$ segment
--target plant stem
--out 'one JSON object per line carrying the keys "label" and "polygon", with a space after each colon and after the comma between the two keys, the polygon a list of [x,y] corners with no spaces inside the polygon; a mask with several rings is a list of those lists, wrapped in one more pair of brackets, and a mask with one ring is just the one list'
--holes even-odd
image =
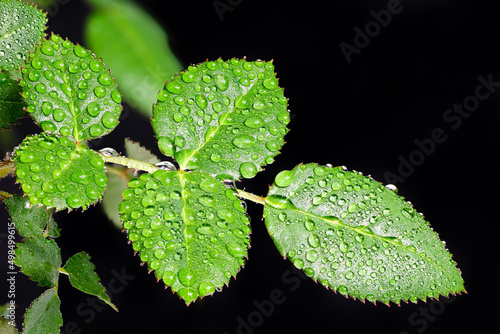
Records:
{"label": "plant stem", "polygon": [[8,198],[12,197],[12,194],[0,190],[0,200],[4,200]]}
{"label": "plant stem", "polygon": [[59,273],[69,276],[69,273],[63,268],[58,268]]}
{"label": "plant stem", "polygon": [[[156,165],[132,159],[122,156],[108,156],[103,154],[99,152],[95,152],[100,155],[103,160],[108,163],[112,163],[128,167],[133,169],[146,171],[151,174],[155,172],[158,168]],[[237,195],[241,198],[249,200],[262,205],[265,205],[266,201],[264,197],[258,196],[240,189],[236,189],[237,191]],[[112,171],[118,174],[117,171]]]}
{"label": "plant stem", "polygon": [[249,200],[262,205],[265,205],[266,201],[265,198],[252,194],[240,189],[236,189],[237,191],[237,195],[241,198]]}
{"label": "plant stem", "polygon": [[112,163],[128,167],[136,170],[140,170],[145,171],[151,174],[155,172],[158,168],[156,165],[132,159],[122,156],[108,156],[101,153],[97,152],[106,163]]}

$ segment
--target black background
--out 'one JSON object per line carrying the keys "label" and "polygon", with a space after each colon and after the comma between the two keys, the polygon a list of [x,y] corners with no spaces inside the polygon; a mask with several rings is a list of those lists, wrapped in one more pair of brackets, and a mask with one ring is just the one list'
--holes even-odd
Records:
{"label": "black background", "polygon": [[[265,229],[261,206],[249,202],[248,211],[252,219],[252,246],[247,264],[227,288],[188,307],[142,266],[125,237],[103,215],[99,206],[80,212],[55,214],[63,233],[57,241],[62,250],[63,262],[74,253],[85,251],[90,254],[103,284],[108,287],[119,312],[97,305],[94,310],[85,295],[72,288],[64,276],[59,288],[63,315],[67,333],[274,333],[297,333],[301,332],[342,333],[498,333],[498,271],[496,258],[499,238],[497,192],[498,185],[495,157],[499,147],[498,126],[499,87],[459,124],[444,120],[446,110],[474,95],[481,76],[500,83],[500,22],[494,1],[447,1],[443,0],[401,1],[398,14],[392,15],[390,23],[379,30],[348,62],[339,45],[344,42],[354,46],[355,26],[362,30],[375,18],[369,12],[387,9],[388,1],[344,1],[340,2],[220,0],[233,8],[218,15],[213,1],[184,2],[144,1],[140,2],[168,32],[170,45],[184,66],[209,59],[239,57],[268,60],[272,59],[289,103],[292,118],[286,144],[274,163],[252,180],[241,182],[238,186],[259,195],[265,195],[276,173],[302,162],[339,165],[371,175],[383,183],[396,183],[401,194],[422,212],[447,245],[462,272],[468,293],[436,302],[385,306],[347,299],[291,272],[292,264],[282,259]],[[85,45],[82,30],[89,8],[84,2],[63,0],[49,16],[49,30]],[[112,146],[121,151],[124,137],[137,140],[160,155],[148,120],[126,107],[127,113],[116,130],[105,138],[98,148]],[[24,310],[43,290],[20,274],[17,278],[18,322]],[[402,159],[421,158],[414,170],[402,180],[387,179],[387,172],[398,173]],[[420,153],[415,141],[429,141],[434,130],[441,128],[445,138],[427,155]],[[257,304],[280,292],[282,302],[265,316],[259,316]],[[13,129],[16,145],[28,131],[39,132],[38,128],[27,119]],[[133,277],[123,285],[110,286],[117,272]],[[1,240],[2,254],[6,254],[4,234]],[[254,327],[241,328],[242,319]],[[0,302],[7,299],[2,291]],[[2,222],[8,220],[3,211]]]}

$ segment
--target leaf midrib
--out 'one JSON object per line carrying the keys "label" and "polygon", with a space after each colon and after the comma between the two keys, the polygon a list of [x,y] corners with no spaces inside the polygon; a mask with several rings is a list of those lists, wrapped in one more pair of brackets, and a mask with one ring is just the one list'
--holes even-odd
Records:
{"label": "leaf midrib", "polygon": [[186,267],[188,271],[188,274],[191,275],[191,269],[189,251],[189,244],[187,234],[187,228],[188,226],[186,222],[186,208],[188,203],[187,198],[187,191],[185,188],[185,182],[186,182],[183,171],[178,171],[178,175],[180,184],[182,188],[181,195],[181,197],[183,201],[183,206],[181,212],[181,218],[184,223],[184,227],[183,232],[185,246],[186,252]]}
{"label": "leaf midrib", "polygon": [[244,96],[259,82],[261,82],[261,78],[255,81],[255,82],[248,86],[246,86],[238,85],[241,87],[241,91],[233,100],[233,106],[231,110],[225,113],[225,116],[219,124],[214,132],[210,135],[209,140],[203,141],[200,146],[196,149],[193,150],[189,156],[190,157],[185,160],[186,161],[184,165],[180,166],[183,169],[191,161],[192,157],[200,151],[207,143],[211,141],[212,138],[214,138],[221,128],[226,124],[224,123],[230,114],[234,113],[234,111],[238,108],[234,104],[236,100],[239,96],[244,95]]}
{"label": "leaf midrib", "polygon": [[76,90],[71,83],[71,80],[69,80],[69,76],[64,74],[66,74],[67,73],[63,73],[62,78],[63,82],[71,88],[72,94],[69,98],[68,107],[69,111],[73,117],[73,123],[74,121],[73,130],[73,136],[75,139],[78,144],[80,141],[78,127],[77,115],[75,113],[75,101],[74,97],[76,97]]}
{"label": "leaf midrib", "polygon": [[325,218],[322,216],[318,216],[309,212],[298,209],[285,208],[278,206],[274,205],[270,202],[266,200],[266,205],[269,205],[274,208],[280,210],[288,210],[300,213],[306,216],[312,217],[323,221],[329,225],[334,226],[341,226],[349,229],[357,233],[359,233],[372,238],[376,238],[392,244],[399,248],[404,250],[415,254],[420,258],[427,262],[432,264],[444,272],[448,273],[448,271],[441,267],[438,263],[427,257],[422,256],[419,252],[412,250],[400,243],[393,242],[393,241],[383,236],[378,235],[374,233],[368,233],[346,224],[341,223],[342,219],[339,218],[339,222],[334,222]]}

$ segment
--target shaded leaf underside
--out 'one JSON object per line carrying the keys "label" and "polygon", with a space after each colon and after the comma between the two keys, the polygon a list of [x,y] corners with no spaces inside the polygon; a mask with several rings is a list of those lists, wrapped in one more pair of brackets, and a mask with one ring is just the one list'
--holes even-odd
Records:
{"label": "shaded leaf underside", "polygon": [[12,80],[9,75],[0,72],[0,129],[8,128],[9,124],[14,124],[18,122],[18,119],[24,117],[25,112],[23,108],[25,105],[21,97],[21,88],[16,81]]}
{"label": "shaded leaf underside", "polygon": [[116,306],[111,302],[110,298],[106,293],[105,288],[101,285],[100,280],[94,270],[95,268],[90,260],[90,256],[84,252],[80,252],[69,258],[63,268],[69,275],[69,278],[71,285],[82,292],[96,296],[117,311]]}
{"label": "shaded leaf underside", "polygon": [[24,316],[23,334],[55,333],[59,333],[59,330],[63,323],[62,315],[60,311],[60,307],[61,303],[59,297],[58,297],[56,288],[52,288],[47,290],[38,297],[30,306],[27,310]]}

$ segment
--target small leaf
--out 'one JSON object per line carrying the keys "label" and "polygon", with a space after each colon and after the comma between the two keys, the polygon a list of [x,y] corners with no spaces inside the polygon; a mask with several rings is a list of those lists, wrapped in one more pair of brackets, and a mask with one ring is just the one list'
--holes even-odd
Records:
{"label": "small leaf", "polygon": [[120,219],[119,214],[118,206],[122,200],[121,197],[122,192],[127,188],[128,182],[132,177],[133,172],[129,172],[128,169],[123,168],[121,173],[117,174],[109,171],[106,173],[108,181],[108,185],[107,190],[104,194],[101,202],[101,206],[104,212],[117,228],[122,229],[122,223]]}
{"label": "small leaf", "polygon": [[134,179],[129,182],[129,188],[123,192],[123,201],[120,205],[121,218],[124,223],[124,228],[128,229],[128,237],[133,243],[134,250],[139,251],[142,261],[147,262],[150,270],[155,270],[157,279],[161,279],[188,304],[198,298],[210,294],[228,284],[231,277],[236,275],[246,258],[250,232],[249,219],[245,214],[240,200],[236,197],[233,189],[229,189],[220,181],[207,174],[195,172],[157,170],[154,174],[144,174],[138,179]]}
{"label": "small leaf", "polygon": [[298,166],[291,171],[284,171],[278,174],[269,192],[264,211],[266,226],[278,249],[284,257],[289,257],[295,266],[302,270],[314,280],[341,293],[363,301],[367,299],[372,302],[380,301],[384,303],[406,301],[417,302],[418,299],[437,298],[441,295],[457,294],[465,291],[460,273],[450,254],[422,216],[401,197],[372,179],[353,172],[348,172],[339,167],[333,168],[309,164]]}
{"label": "small leaf", "polygon": [[127,156],[132,159],[141,161],[149,163],[154,165],[160,162],[160,159],[149,150],[143,146],[142,147],[140,142],[136,142],[128,138],[125,138],[125,151],[127,152]]}
{"label": "small leaf", "polygon": [[94,271],[95,267],[90,260],[90,256],[84,252],[80,252],[69,258],[63,268],[69,275],[69,280],[72,286],[83,292],[97,297],[109,305],[116,311],[118,311],[115,305],[111,301],[104,288],[101,284],[98,276]]}
{"label": "small leaf", "polygon": [[167,42],[168,38],[162,27],[145,11],[131,1],[95,0],[92,3],[95,7],[88,18],[85,28],[85,38],[90,48],[98,55],[103,58],[112,69],[121,90],[127,102],[149,118],[152,113],[152,106],[156,99],[156,95],[166,79],[172,78],[174,74],[182,69],[181,65],[172,52]]}
{"label": "small leaf", "polygon": [[46,334],[58,334],[63,324],[62,315],[60,311],[60,300],[57,294],[56,288],[54,287],[45,291],[33,302],[27,310],[24,316],[23,334],[37,334],[41,333]]}
{"label": "small leaf", "polygon": [[[121,201],[121,194],[127,187],[128,183],[133,177],[134,170],[116,167],[114,170],[108,170],[107,176],[108,178],[108,188],[103,197],[101,204],[101,206],[108,217],[114,224],[118,228],[122,229],[122,223],[119,216],[118,206]],[[126,137],[124,146],[127,156],[132,159],[145,162],[152,164],[160,163],[160,160],[147,149],[142,146]]]}
{"label": "small leaf", "polygon": [[60,210],[67,208],[74,209],[81,207],[86,208],[100,199],[106,188],[107,180],[104,168],[104,162],[101,157],[91,150],[84,146],[76,144],[66,137],[59,137],[42,133],[43,134],[27,137],[16,151],[14,157],[17,179],[23,190],[29,197],[31,204],[36,205],[42,204],[49,208]]}
{"label": "small leaf", "polygon": [[254,177],[264,165],[272,163],[284,143],[284,136],[288,130],[289,114],[287,108],[287,100],[283,94],[283,89],[279,87],[272,62],[238,60],[234,59],[225,62],[220,59],[192,66],[173,78],[158,95],[158,100],[153,109],[152,125],[157,137],[160,149],[166,156],[174,156],[182,169],[191,169],[235,179]]}
{"label": "small leaf", "polygon": [[110,132],[117,126],[122,109],[121,102],[121,96],[111,75],[102,62],[95,57],[91,52],[80,45],[75,45],[68,40],[64,40],[57,35],[53,34],[50,38],[43,41],[30,56],[23,71],[23,78],[20,83],[30,116],[40,125],[45,132],[65,136],[72,136],[78,142],[100,137]]}
{"label": "small leaf", "polygon": [[44,35],[45,25],[47,21],[46,14],[35,7],[35,6],[12,0],[4,0],[0,2],[0,36],[0,66],[11,70],[15,70],[22,66],[27,58],[29,53],[35,49],[35,45],[40,43]]}
{"label": "small leaf", "polygon": [[[60,235],[60,229],[57,224],[57,223],[53,218],[51,215],[44,232],[44,237],[58,238]],[[52,210],[48,211],[51,212],[52,212]]]}
{"label": "small leaf", "polygon": [[39,236],[43,236],[43,233],[46,227],[52,221],[52,211],[48,210],[44,207],[37,208],[31,206],[27,198],[14,194],[13,196],[5,200],[4,201],[7,207],[13,223],[15,224],[15,227],[21,236],[26,237]]}
{"label": "small leaf", "polygon": [[47,286],[51,287],[55,285],[59,275],[58,269],[61,265],[61,255],[59,247],[54,240],[44,238],[40,236],[24,238],[22,243],[17,243],[17,248],[15,251],[16,256],[14,262],[17,266],[21,267],[22,272],[30,277],[31,280],[38,282],[40,286]]}
{"label": "small leaf", "polygon": [[24,105],[25,106],[21,96],[21,88],[16,81],[12,80],[9,75],[4,73],[0,72],[0,131],[3,127],[3,129],[8,128],[9,124],[13,124],[17,123],[19,118],[25,117]]}

